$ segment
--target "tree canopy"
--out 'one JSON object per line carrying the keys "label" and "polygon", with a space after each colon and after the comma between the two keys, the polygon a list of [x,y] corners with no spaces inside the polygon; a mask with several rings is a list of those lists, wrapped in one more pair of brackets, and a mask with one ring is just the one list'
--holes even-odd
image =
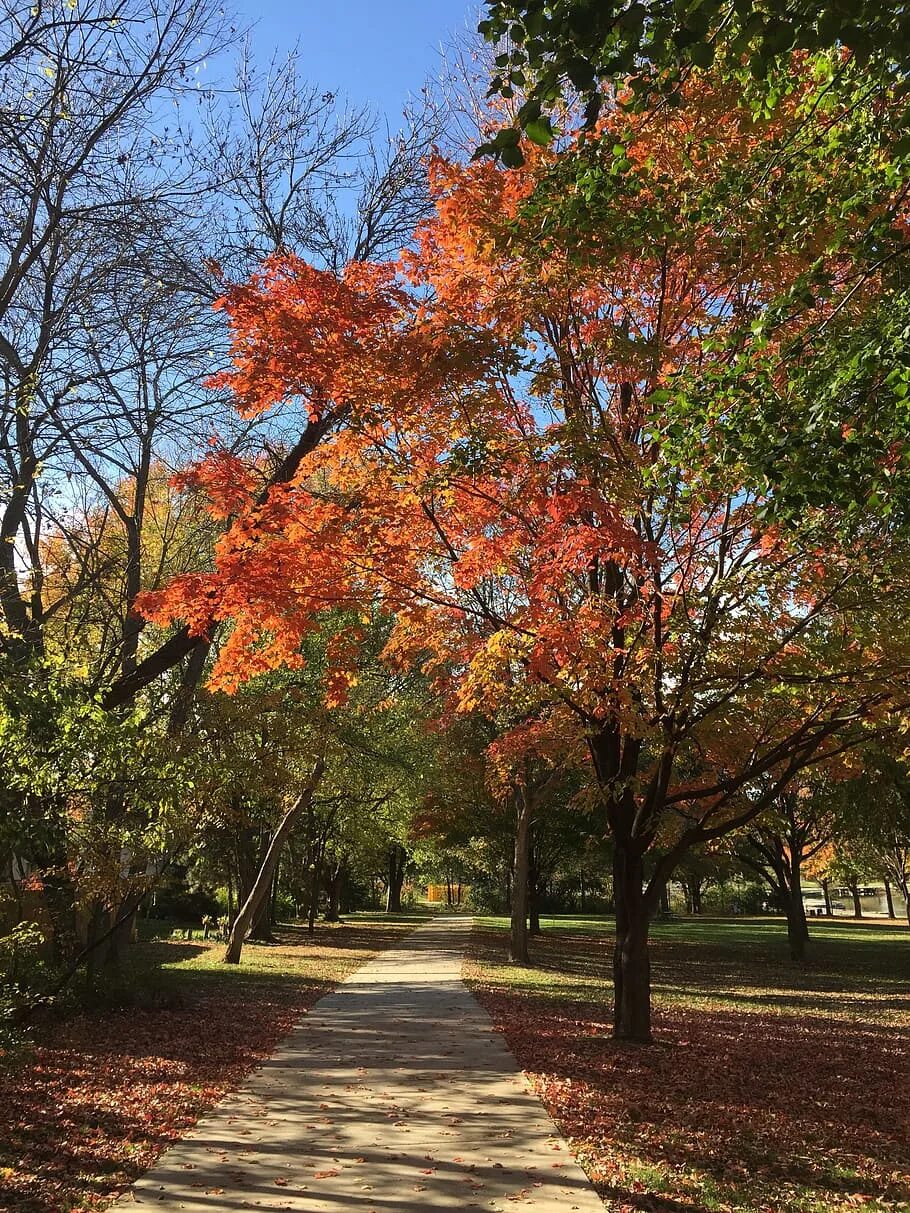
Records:
{"label": "tree canopy", "polygon": [[[215,665],[214,684],[231,690],[252,673],[301,661],[301,644],[332,608],[385,611],[396,619],[384,655],[402,668],[420,668],[459,711],[505,715],[503,745],[537,756],[556,735],[598,790],[614,842],[619,932],[618,1035],[648,1036],[645,935],[664,882],[684,853],[753,819],[799,771],[900,722],[908,657],[897,628],[909,592],[902,546],[870,483],[865,498],[822,490],[791,515],[742,450],[743,409],[771,425],[755,382],[765,375],[778,398],[800,393],[808,375],[832,376],[820,333],[835,322],[860,327],[891,291],[887,266],[855,268],[868,216],[864,172],[848,159],[828,161],[828,206],[804,207],[804,179],[775,181],[782,212],[791,198],[807,224],[768,255],[769,214],[763,207],[729,206],[724,229],[694,198],[764,178],[768,151],[801,130],[816,78],[807,66],[805,94],[796,87],[757,131],[749,97],[701,79],[666,123],[617,111],[628,161],[616,191],[597,196],[598,224],[539,226],[534,200],[563,165],[562,153],[528,150],[521,169],[435,158],[430,171],[435,210],[397,264],[353,264],[339,280],[284,254],[224,298],[234,336],[233,367],[215,380],[253,415],[302,399],[314,425],[331,416],[333,425],[286,485],[261,500],[247,469],[226,451],[215,451],[186,477],[230,524],[216,546],[214,571],[182,578],[140,602],[159,626],[183,620],[197,633],[228,619],[232,632]],[[876,181],[889,232],[903,224],[902,190],[884,191]],[[358,638],[354,627],[337,653],[335,686],[342,684]],[[643,858],[657,844],[664,852],[643,892]],[[884,470],[903,485],[902,451],[894,451]],[[709,408],[693,443],[694,398]]]}
{"label": "tree canopy", "polygon": [[478,32],[496,47],[495,68],[489,91],[508,100],[520,98],[515,127],[499,133],[491,147],[508,158],[519,128],[533,141],[547,144],[554,134],[550,119],[567,91],[582,96],[587,124],[594,125],[604,103],[603,85],[628,87],[636,104],[673,94],[692,68],[709,69],[717,59],[745,63],[752,78],[762,81],[787,68],[793,52],[848,51],[876,75],[898,81],[906,71],[910,54],[910,21],[904,4],[871,0],[810,2],[806,0],[701,0],[683,5],[667,0],[489,0]]}

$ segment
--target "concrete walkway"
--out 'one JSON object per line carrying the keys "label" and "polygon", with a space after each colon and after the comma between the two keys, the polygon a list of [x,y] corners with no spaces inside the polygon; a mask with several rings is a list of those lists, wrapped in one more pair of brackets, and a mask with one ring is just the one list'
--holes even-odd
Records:
{"label": "concrete walkway", "polygon": [[438,918],[365,966],[314,1006],[271,1059],[169,1151],[115,1206],[117,1210],[216,1213],[253,1208],[328,1213],[404,1213],[440,1209],[527,1209],[537,1213],[603,1213],[604,1207],[480,1007],[459,978],[469,921]]}

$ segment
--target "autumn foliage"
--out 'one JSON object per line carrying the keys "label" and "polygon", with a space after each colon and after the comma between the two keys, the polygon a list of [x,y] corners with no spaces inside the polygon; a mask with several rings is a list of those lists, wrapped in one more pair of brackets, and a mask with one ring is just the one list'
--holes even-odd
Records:
{"label": "autumn foliage", "polygon": [[[700,83],[681,108],[659,122],[612,115],[628,165],[604,224],[571,241],[558,228],[535,230],[534,192],[561,169],[558,154],[531,149],[520,171],[434,159],[428,168],[436,209],[395,266],[351,266],[340,280],[289,257],[273,258],[250,283],[228,290],[224,303],[235,337],[234,369],[222,378],[247,414],[283,406],[304,410],[311,425],[330,422],[291,480],[257,499],[242,467],[218,452],[187,475],[229,524],[217,547],[214,572],[183,578],[141,604],[159,625],[183,620],[198,632],[227,619],[232,630],[216,664],[212,685],[230,690],[255,673],[299,662],[300,643],[332,607],[363,611],[377,604],[396,617],[386,659],[426,671],[458,711],[539,718],[584,747],[616,846],[618,926],[617,1034],[648,1038],[646,925],[679,856],[751,819],[800,768],[837,752],[865,727],[887,728],[909,660],[890,620],[907,592],[881,529],[868,522],[861,542],[839,535],[837,516],[822,508],[788,528],[766,509],[773,496],[712,439],[694,462],[678,417],[688,395],[714,391],[717,417],[769,373],[780,393],[788,391],[787,351],[797,339],[807,359],[828,323],[860,316],[878,286],[874,275],[856,287],[838,230],[865,217],[820,206],[797,238],[782,238],[769,256],[771,213],[800,205],[806,179],[793,183],[767,159],[805,119],[799,89],[761,124],[730,90]],[[643,856],[659,844],[662,856],[643,894]],[[721,225],[705,197],[735,194]],[[853,170],[846,156],[826,168],[847,181]],[[824,293],[804,289],[809,274],[825,278]]]}

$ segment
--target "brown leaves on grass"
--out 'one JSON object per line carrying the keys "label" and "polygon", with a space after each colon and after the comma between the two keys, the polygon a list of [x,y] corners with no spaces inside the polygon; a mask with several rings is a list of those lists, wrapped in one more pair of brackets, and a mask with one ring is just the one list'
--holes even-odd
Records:
{"label": "brown leaves on grass", "polygon": [[0,1209],[14,1209],[19,1213],[60,1213],[101,1208],[129,1184],[227,1092],[290,1031],[305,1009],[394,936],[383,930],[345,927],[324,932],[329,945],[251,949],[244,959],[267,970],[202,968],[212,960],[207,948],[178,944],[139,945],[178,960],[196,954],[168,975],[170,1007],[99,1010],[42,1026],[34,1051],[21,1068],[0,1075]]}
{"label": "brown leaves on grass", "polygon": [[[885,1024],[842,1017],[836,996],[831,997],[830,1015],[760,1009],[760,997],[751,1005],[730,1007],[723,999],[658,1000],[655,1030],[659,1044],[646,1048],[617,1045],[611,1039],[607,995],[590,1001],[523,987],[506,970],[477,963],[471,970],[475,990],[611,1208],[671,1213],[705,1209],[757,1213],[910,1208],[910,996],[897,1025],[891,1008]],[[544,964],[580,971],[600,965],[608,950],[604,939],[566,936],[543,944]],[[656,948],[658,985],[662,958],[674,965],[673,945]],[[710,964],[710,956],[690,952],[693,963]]]}
{"label": "brown leaves on grass", "polygon": [[138,1176],[170,1142],[177,1138],[288,1031],[317,990],[286,996],[252,987],[242,990],[234,1006],[205,999],[189,1010],[109,1011],[97,1016],[82,1015],[46,1034],[24,1073],[7,1077],[0,1087],[3,1152],[9,1168],[0,1181],[0,1198],[25,1213],[99,1206],[110,1193]]}

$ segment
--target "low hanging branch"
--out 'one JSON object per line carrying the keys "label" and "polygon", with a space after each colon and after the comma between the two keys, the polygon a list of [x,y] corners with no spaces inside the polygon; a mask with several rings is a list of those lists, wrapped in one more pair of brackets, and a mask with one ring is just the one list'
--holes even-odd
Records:
{"label": "low hanging branch", "polygon": [[324,773],[325,761],[320,757],[316,762],[306,786],[287,811],[273,835],[250,893],[233,923],[223,959],[224,963],[239,964],[244,940],[254,918],[269,889],[282,846],[302,813],[310,804]]}

